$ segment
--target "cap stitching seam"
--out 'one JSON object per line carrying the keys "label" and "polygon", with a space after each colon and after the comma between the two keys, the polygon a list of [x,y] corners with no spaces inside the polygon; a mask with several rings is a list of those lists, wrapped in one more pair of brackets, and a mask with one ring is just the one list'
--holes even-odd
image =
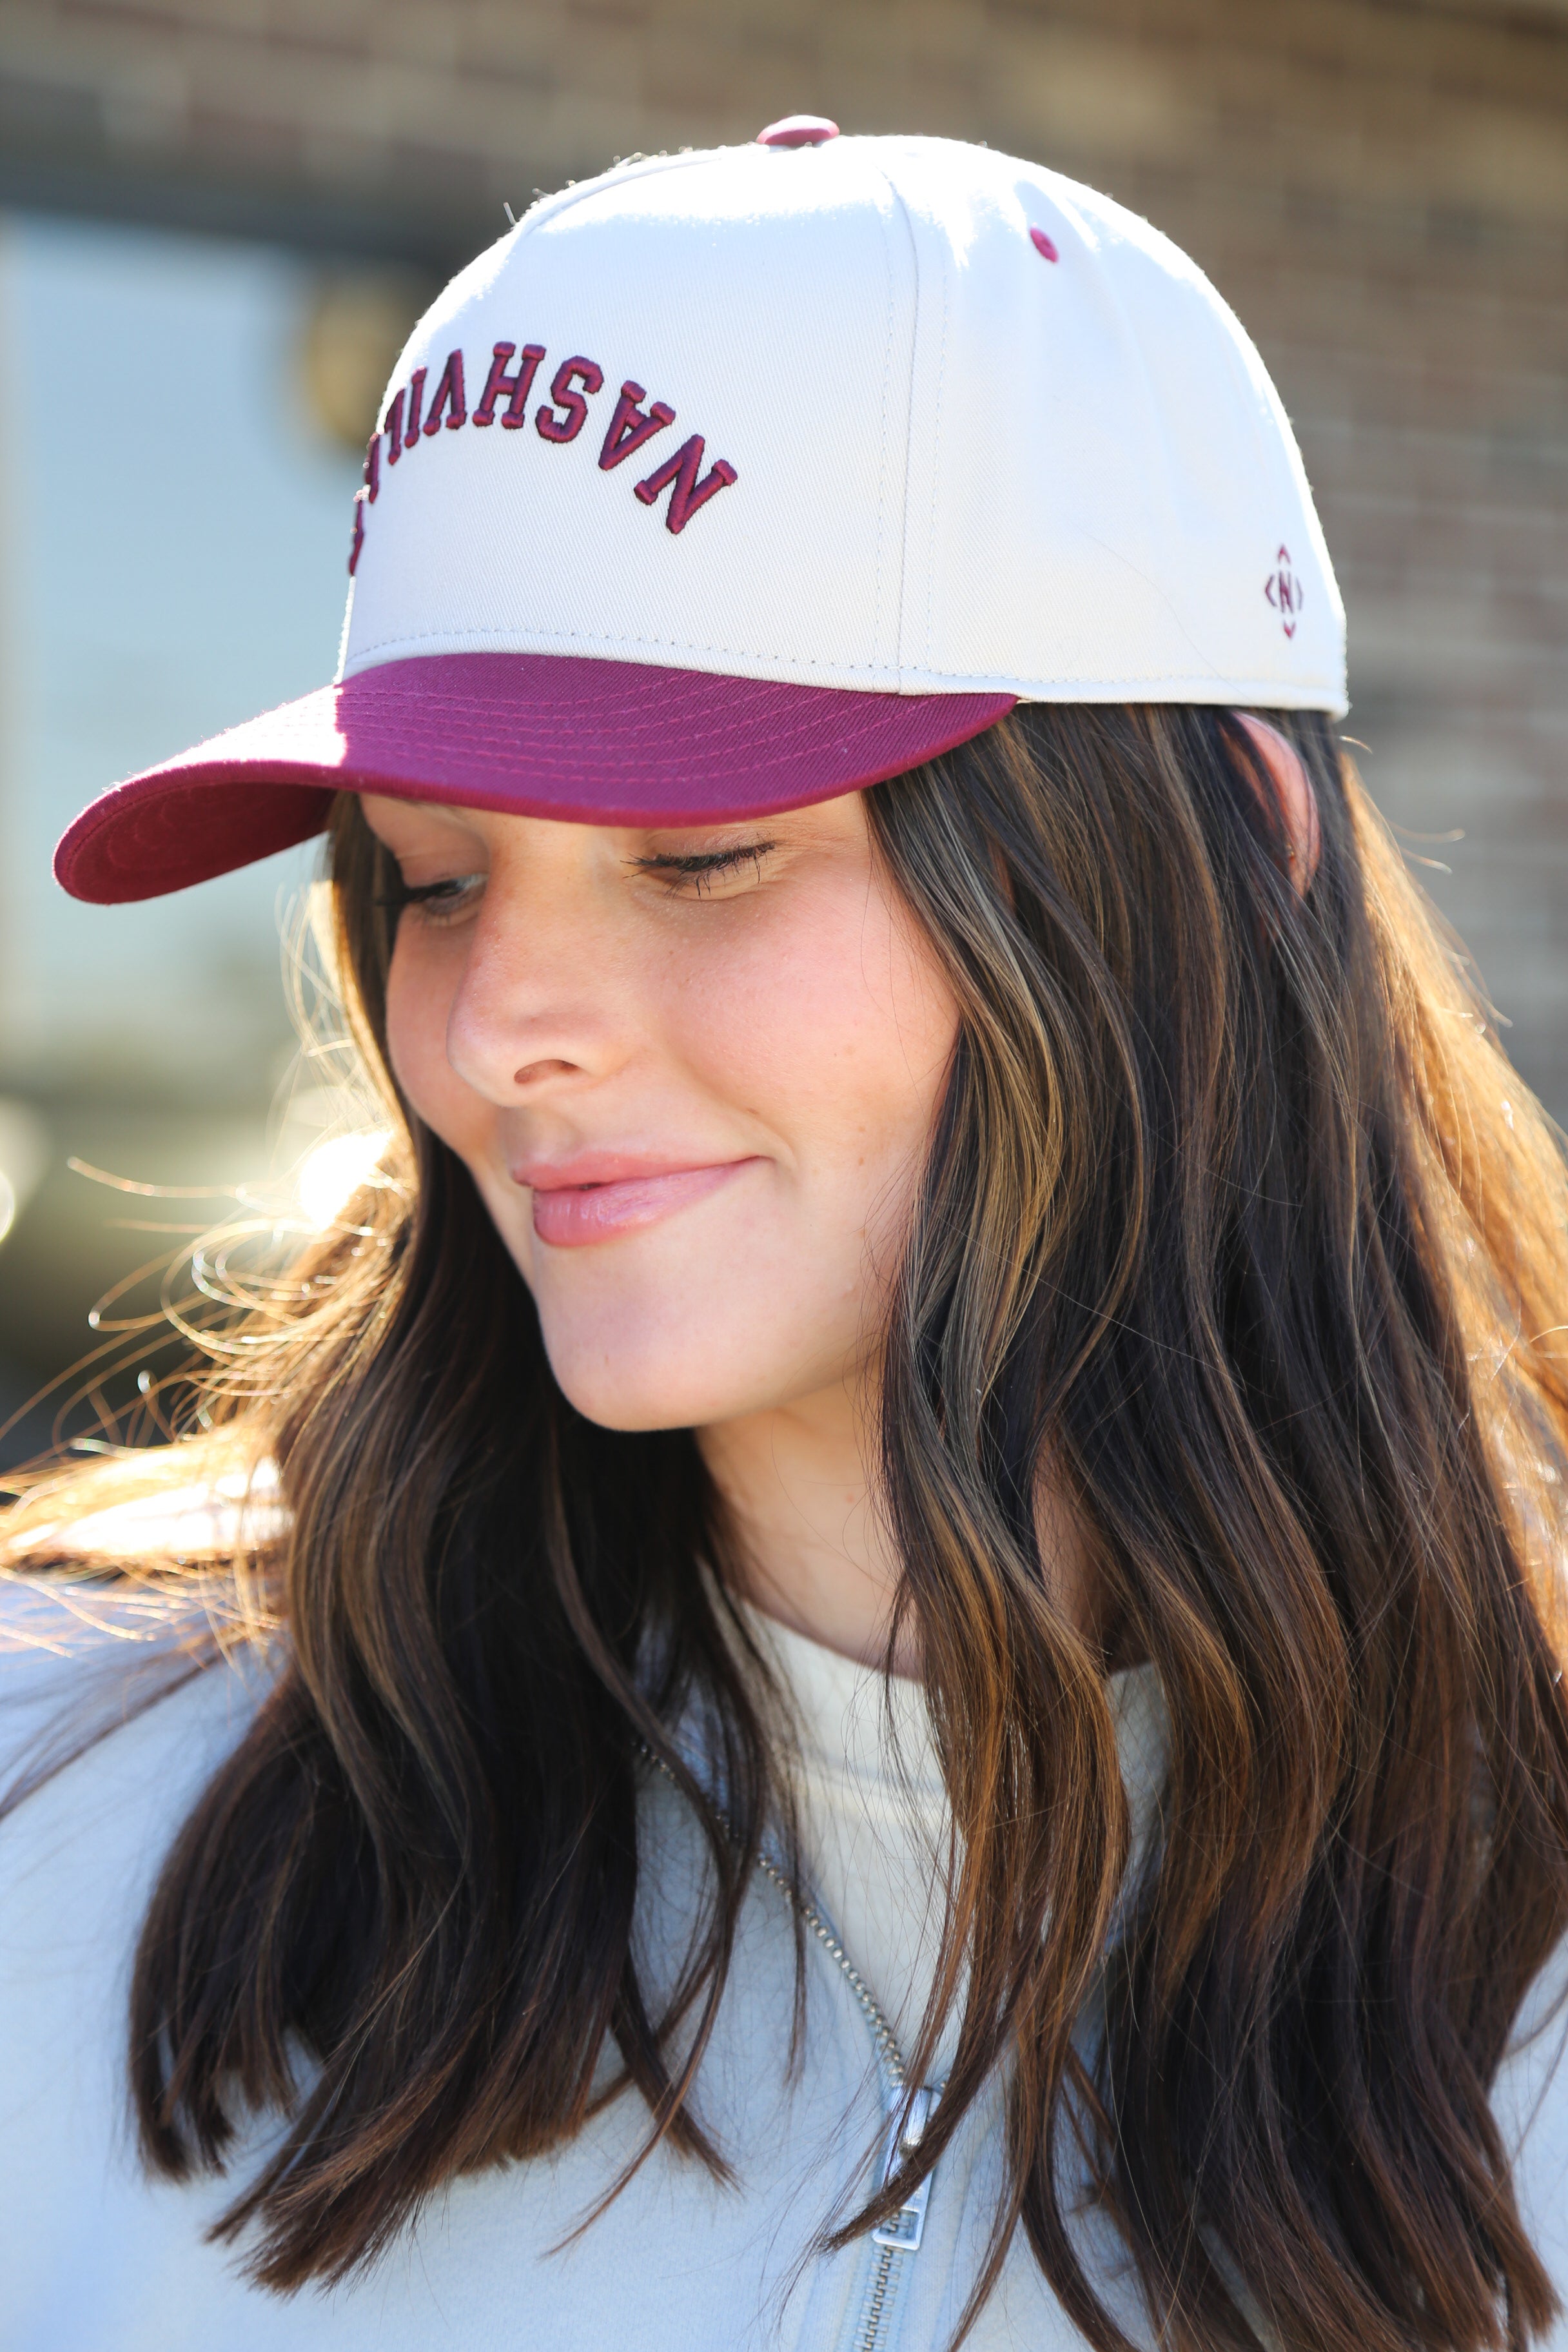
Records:
{"label": "cap stitching seam", "polygon": [[[875,564],[875,601],[874,642],[879,649],[884,646],[884,560],[887,531],[888,482],[888,406],[894,335],[894,285],[886,220],[879,209],[878,221],[883,249],[887,285],[887,329],[880,405],[880,473]],[[884,183],[895,195],[886,173],[880,173]]]}
{"label": "cap stitching seam", "polygon": [[[941,425],[945,386],[945,368],[949,327],[950,301],[949,272],[944,269],[942,275],[942,334],[939,351],[936,394],[933,409],[932,456],[930,476],[934,492],[939,491],[942,478],[941,457]],[[931,502],[926,550],[927,588],[924,641],[921,653],[922,667],[930,667],[934,625],[935,548],[937,527],[937,496],[933,494]]]}
{"label": "cap stitching seam", "polygon": [[[697,641],[632,635],[540,630],[527,633],[535,637],[579,643],[651,646],[746,659],[777,660],[776,648],[762,649],[703,644]],[[795,656],[791,667],[870,674],[882,671],[902,677],[899,666],[843,660],[826,661]],[[353,678],[386,664],[365,661],[365,655],[452,635],[452,631],[433,631],[380,643],[356,657],[363,665],[349,674]],[[1062,698],[1089,698],[1104,691],[1101,680],[1060,680]],[[980,679],[983,687],[1017,692],[1016,673],[964,672],[961,675]],[[1143,668],[1138,675],[1141,681],[1193,677],[1192,670]],[[481,631],[471,628],[459,633],[466,638],[487,636],[511,639],[521,633],[511,630]],[[1309,677],[1249,682],[1289,688],[1314,683]],[[521,653],[538,650],[538,646],[521,647],[509,642],[501,650]],[[933,671],[928,664],[915,676],[948,676],[952,674]],[[1131,678],[1112,682],[1134,689],[1139,681]],[[1217,674],[1210,665],[1204,683],[1213,683]],[[469,645],[450,649],[456,654],[474,650]],[[759,683],[785,683],[789,680],[763,679]],[[961,692],[969,689],[956,686],[946,690]]]}
{"label": "cap stitching seam", "polygon": [[[735,646],[676,637],[579,630],[532,630],[466,628],[423,631],[389,639],[361,648],[347,677],[363,676],[365,668],[383,666],[367,660],[370,655],[387,653],[390,649],[461,635],[464,639],[500,638],[510,641],[501,648],[508,651],[537,650],[510,643],[520,634],[554,643],[647,646],[748,659],[777,660],[777,647]],[[801,656],[795,666],[869,673],[888,668],[889,664],[839,659],[829,661]],[[458,652],[472,649],[466,644],[451,650]]]}
{"label": "cap stitching seam", "polygon": [[[916,373],[919,347],[922,281],[918,244],[907,201],[886,167],[879,167],[899,209],[909,247],[914,294],[913,313],[910,348],[909,383],[905,418],[904,458],[899,541],[899,582],[893,651],[894,666],[901,683],[904,670],[904,610],[910,562],[909,527],[911,488]],[[886,401],[884,397],[884,466],[886,461]],[[891,324],[890,318],[889,369],[890,373]]]}

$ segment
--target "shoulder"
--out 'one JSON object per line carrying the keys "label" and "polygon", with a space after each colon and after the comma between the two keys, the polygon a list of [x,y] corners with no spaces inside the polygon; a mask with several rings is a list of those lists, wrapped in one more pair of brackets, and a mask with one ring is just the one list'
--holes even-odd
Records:
{"label": "shoulder", "polygon": [[[1568,2310],[1568,1940],[1558,1946],[1531,1990],[1516,2024],[1510,2051],[1494,2086],[1493,2107],[1513,2163],[1515,2183],[1525,2224]],[[1568,2345],[1568,2317],[1558,2322]]]}
{"label": "shoulder", "polygon": [[47,1574],[0,1578],[0,2079],[8,2079],[48,2019],[65,2032],[71,2001],[129,1950],[157,1872],[203,1786],[243,1736],[273,1675],[266,1661],[224,1648],[210,1626],[152,1591]]}
{"label": "shoulder", "polygon": [[205,1686],[207,1705],[218,1688],[235,1698],[237,1661],[251,1684],[266,1632],[248,1598],[260,1589],[254,1570],[284,1519],[270,1464],[234,1469],[199,1458],[195,1445],[52,1478],[19,1508],[0,1517],[0,1820],[73,1756],[85,1757],[121,1727],[129,1727],[179,1688],[226,1664],[231,1671]]}
{"label": "shoulder", "polygon": [[276,1672],[276,1663],[237,1637],[208,1585],[176,1592],[150,1583],[58,1571],[0,1575],[0,1886],[15,1895],[20,1874],[33,1882],[75,1869],[114,1875],[132,1851],[165,1850],[204,1780],[241,1737]]}
{"label": "shoulder", "polygon": [[[190,1627],[138,1611],[135,1592],[43,1577],[0,1580],[0,2265],[36,2324],[5,2344],[108,2341],[85,2316],[100,2295],[132,2294],[144,2251],[157,2245],[158,2199],[137,2170],[127,2099],[126,2062],[129,1987],[142,1922],[163,1861],[205,1783],[245,1732],[265,1683],[257,1666],[190,1643]],[[42,2316],[69,2308],[86,2332]]]}

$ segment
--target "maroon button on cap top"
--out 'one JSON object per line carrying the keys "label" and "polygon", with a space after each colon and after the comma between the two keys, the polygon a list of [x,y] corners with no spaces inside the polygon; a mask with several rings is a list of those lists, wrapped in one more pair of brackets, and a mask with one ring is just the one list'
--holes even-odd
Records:
{"label": "maroon button on cap top", "polygon": [[828,119],[796,113],[771,124],[759,132],[755,143],[775,148],[788,149],[819,145],[840,135],[838,126]]}

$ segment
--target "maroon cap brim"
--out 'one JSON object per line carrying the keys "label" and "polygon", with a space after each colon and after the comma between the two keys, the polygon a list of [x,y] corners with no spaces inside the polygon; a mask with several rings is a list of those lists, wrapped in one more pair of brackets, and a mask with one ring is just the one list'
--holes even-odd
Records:
{"label": "maroon cap brim", "polygon": [[56,849],[55,875],[73,897],[98,904],[138,900],[193,885],[307,839],[324,826],[332,793],[345,789],[598,824],[648,827],[763,817],[888,779],[973,737],[1014,706],[1007,694],[900,695],[784,684],[569,656],[483,653],[433,656],[391,662],[282,706],[110,789],[76,819]]}

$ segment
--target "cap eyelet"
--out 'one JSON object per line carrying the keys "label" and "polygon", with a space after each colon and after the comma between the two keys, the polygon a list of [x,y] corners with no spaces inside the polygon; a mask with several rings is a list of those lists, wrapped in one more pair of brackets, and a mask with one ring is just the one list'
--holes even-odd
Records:
{"label": "cap eyelet", "polygon": [[1031,226],[1029,232],[1030,239],[1037,250],[1046,260],[1054,263],[1059,260],[1058,249],[1053,240],[1042,228]]}
{"label": "cap eyelet", "polygon": [[828,119],[803,114],[796,114],[777,121],[758,132],[755,143],[774,149],[793,149],[818,146],[840,135],[838,125]]}

